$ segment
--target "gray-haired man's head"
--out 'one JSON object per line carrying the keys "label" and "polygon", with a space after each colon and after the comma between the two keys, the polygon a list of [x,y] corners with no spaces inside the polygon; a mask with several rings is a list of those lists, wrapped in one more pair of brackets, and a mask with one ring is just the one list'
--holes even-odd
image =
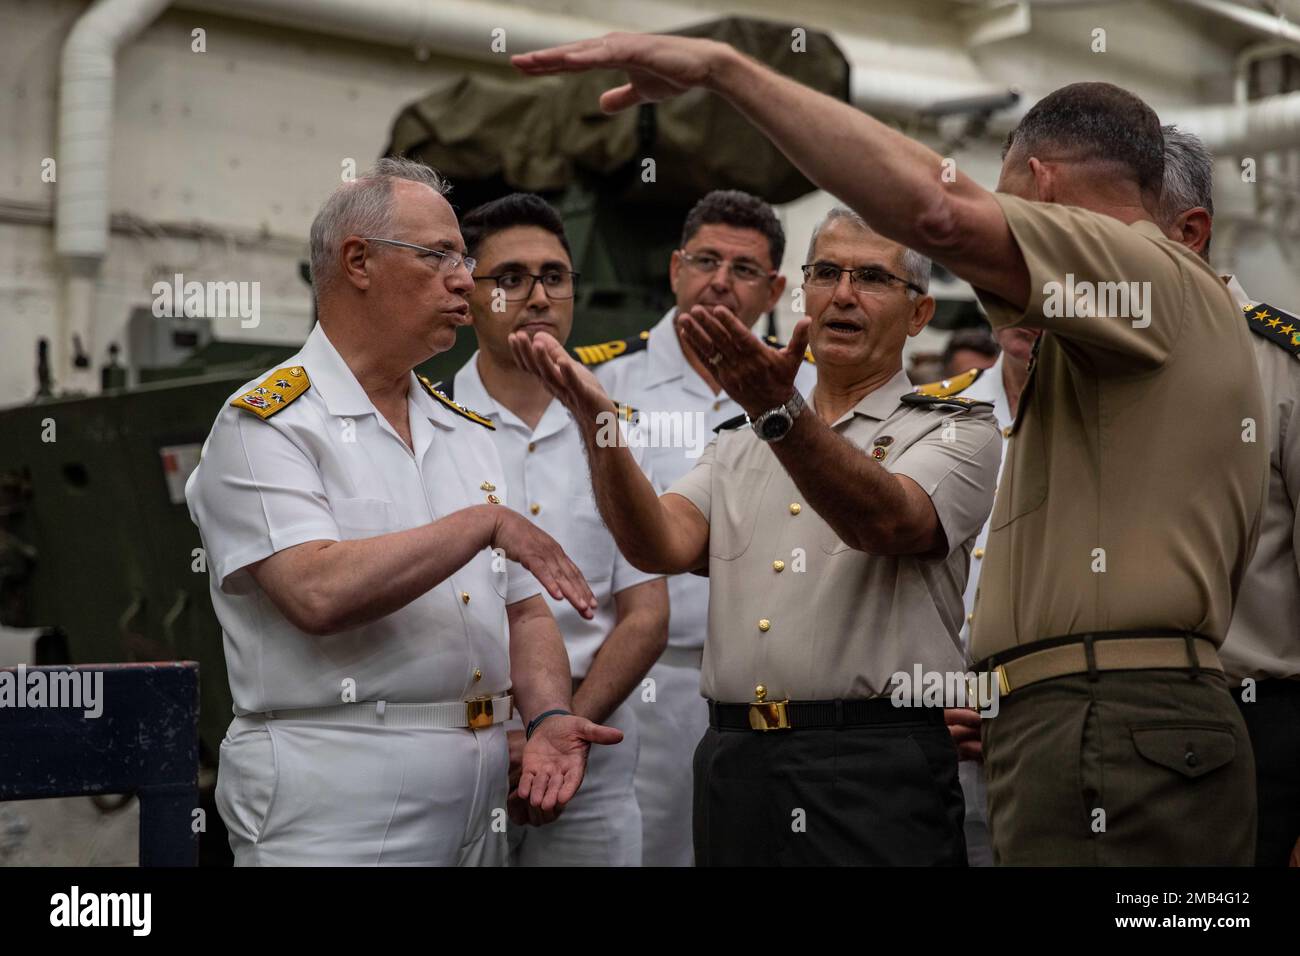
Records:
{"label": "gray-haired man's head", "polygon": [[325,202],[311,228],[312,277],[320,323],[335,346],[386,354],[386,360],[410,368],[455,345],[457,328],[470,324],[467,296],[474,286],[457,217],[445,197],[447,182],[428,166],[405,159],[385,159],[357,179],[340,185]]}
{"label": "gray-haired man's head", "polygon": [[[1206,258],[1210,244],[1210,228],[1214,211],[1212,190],[1213,158],[1203,142],[1194,134],[1179,130],[1175,125],[1162,126],[1165,148],[1165,163],[1163,188],[1156,216],[1157,222],[1169,235]],[[1197,209],[1205,211],[1198,215]]]}
{"label": "gray-haired man's head", "polygon": [[439,195],[445,196],[451,187],[442,176],[426,164],[400,157],[389,157],[380,160],[374,167],[355,179],[341,184],[324,203],[313,221],[310,232],[311,279],[318,294],[337,278],[339,247],[348,236],[386,236],[391,228],[393,209],[393,185],[398,181],[407,181],[427,186]]}

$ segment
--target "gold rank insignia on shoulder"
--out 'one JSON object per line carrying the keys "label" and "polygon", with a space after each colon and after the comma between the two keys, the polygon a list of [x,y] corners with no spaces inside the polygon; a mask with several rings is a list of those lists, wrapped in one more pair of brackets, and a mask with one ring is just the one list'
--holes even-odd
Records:
{"label": "gold rank insignia on shoulder", "polygon": [[239,396],[231,402],[231,406],[247,410],[263,419],[267,419],[285,407],[311,387],[305,368],[297,365],[276,370],[259,384]]}
{"label": "gold rank insignia on shoulder", "polygon": [[416,374],[421,384],[430,395],[446,407],[458,415],[491,430],[495,430],[495,426],[491,420],[451,399],[435,386],[426,376]]}
{"label": "gold rank insignia on shoulder", "polygon": [[637,423],[639,420],[639,411],[635,408],[615,400],[616,411],[616,415],[618,419],[631,423]]}
{"label": "gold rank insignia on shoulder", "polygon": [[[763,336],[763,341],[770,346],[777,349],[781,349],[785,348],[785,343],[781,343],[774,335]],[[815,366],[816,363],[810,348],[806,348],[804,354],[804,361]]]}
{"label": "gold rank insignia on shoulder", "polygon": [[968,410],[974,407],[982,406],[992,408],[993,402],[972,399],[959,396],[941,396],[927,395],[916,392],[903,394],[901,400],[902,404],[920,407],[950,407]]}
{"label": "gold rank insignia on shoulder", "polygon": [[1244,306],[1243,310],[1250,330],[1287,351],[1300,358],[1300,318],[1262,302],[1256,304]]}
{"label": "gold rank insignia on shoulder", "polygon": [[938,381],[916,386],[914,390],[918,394],[931,397],[946,398],[959,394],[980,378],[985,370],[978,368],[973,368],[962,374]]}
{"label": "gold rank insignia on shoulder", "polygon": [[646,350],[650,334],[648,330],[628,338],[592,345],[574,347],[572,354],[585,366],[598,365],[624,355]]}

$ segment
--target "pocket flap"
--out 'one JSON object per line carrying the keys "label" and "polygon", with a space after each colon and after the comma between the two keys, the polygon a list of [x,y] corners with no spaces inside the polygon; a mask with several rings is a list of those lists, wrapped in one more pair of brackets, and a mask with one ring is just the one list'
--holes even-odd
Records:
{"label": "pocket flap", "polygon": [[1236,742],[1230,727],[1226,725],[1191,724],[1132,727],[1135,748],[1147,760],[1191,778],[1208,774],[1232,761],[1236,754]]}

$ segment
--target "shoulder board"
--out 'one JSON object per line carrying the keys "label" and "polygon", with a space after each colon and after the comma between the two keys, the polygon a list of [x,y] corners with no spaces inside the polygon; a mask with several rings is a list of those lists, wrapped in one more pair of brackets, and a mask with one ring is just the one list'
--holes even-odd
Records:
{"label": "shoulder board", "polygon": [[917,386],[914,390],[917,394],[932,397],[944,398],[956,395],[963,391],[980,378],[984,370],[979,368],[973,368],[964,373],[938,381]]}
{"label": "shoulder board", "polygon": [[598,365],[623,355],[646,350],[650,333],[647,329],[633,337],[592,345],[575,347],[571,353],[585,366]]}
{"label": "shoulder board", "polygon": [[724,430],[733,430],[748,424],[749,420],[747,415],[743,413],[721,423],[712,430],[717,434]]}
{"label": "shoulder board", "polygon": [[[763,341],[770,346],[777,349],[785,348],[785,344],[780,342],[775,336],[770,335],[763,337]],[[815,360],[810,348],[805,348],[804,361],[815,366]]]}
{"label": "shoulder board", "polygon": [[490,430],[495,430],[495,426],[491,420],[456,402],[444,393],[424,376],[416,375],[419,380],[429,394],[453,412]]}
{"label": "shoulder board", "polygon": [[277,370],[269,375],[261,383],[242,394],[231,402],[231,406],[244,409],[264,419],[268,419],[310,389],[310,382],[305,369],[301,366],[292,366]]}
{"label": "shoulder board", "polygon": [[993,402],[970,399],[958,396],[935,396],[922,394],[918,392],[911,392],[903,395],[901,399],[902,404],[923,407],[951,407],[967,410],[979,406],[993,408]]}
{"label": "shoulder board", "polygon": [[1261,302],[1256,304],[1243,307],[1250,330],[1296,356],[1300,358],[1300,319],[1287,312]]}

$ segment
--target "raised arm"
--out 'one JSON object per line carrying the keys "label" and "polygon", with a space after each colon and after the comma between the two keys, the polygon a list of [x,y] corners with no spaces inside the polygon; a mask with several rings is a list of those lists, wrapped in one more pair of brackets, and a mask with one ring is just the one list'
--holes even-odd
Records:
{"label": "raised arm", "polygon": [[514,65],[523,72],[536,75],[597,69],[623,69],[630,82],[603,94],[600,105],[609,112],[671,97],[693,87],[706,88],[728,100],[774,143],[812,182],[844,201],[882,235],[933,258],[964,279],[1019,308],[1028,303],[1029,281],[1024,259],[993,196],[958,169],[952,182],[943,182],[944,157],[854,108],[786,78],[720,42],[701,39],[656,35],[618,33],[512,57]]}

